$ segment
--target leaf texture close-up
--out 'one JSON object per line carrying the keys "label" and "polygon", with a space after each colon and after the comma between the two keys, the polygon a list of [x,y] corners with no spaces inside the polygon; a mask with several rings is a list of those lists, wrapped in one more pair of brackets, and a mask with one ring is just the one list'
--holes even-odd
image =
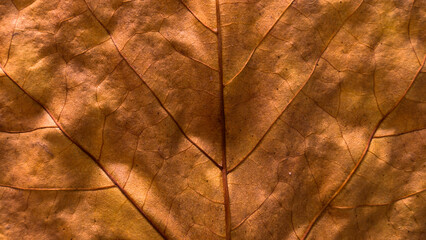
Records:
{"label": "leaf texture close-up", "polygon": [[0,0],[0,239],[195,239],[281,239],[285,240],[326,239],[426,239],[426,0]]}

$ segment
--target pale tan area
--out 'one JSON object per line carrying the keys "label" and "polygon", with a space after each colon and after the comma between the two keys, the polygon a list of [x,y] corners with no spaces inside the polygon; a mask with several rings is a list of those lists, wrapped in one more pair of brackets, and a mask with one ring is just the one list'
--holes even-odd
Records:
{"label": "pale tan area", "polygon": [[145,220],[123,196],[120,191],[114,188],[92,191],[26,191],[4,188],[0,189],[2,199],[2,203],[0,207],[0,216],[3,222],[0,228],[0,239],[46,239],[161,239],[161,237]]}
{"label": "pale tan area", "polygon": [[323,239],[426,239],[426,141],[426,43],[426,0],[317,0],[29,0],[0,0],[0,239]]}

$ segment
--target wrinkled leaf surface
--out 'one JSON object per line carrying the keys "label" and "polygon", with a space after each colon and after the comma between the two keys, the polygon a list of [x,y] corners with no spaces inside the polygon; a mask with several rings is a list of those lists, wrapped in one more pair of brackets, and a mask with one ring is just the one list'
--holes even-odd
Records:
{"label": "wrinkled leaf surface", "polygon": [[293,0],[1,0],[0,8],[0,239],[422,239],[426,239],[426,71],[425,65],[426,43],[426,0],[420,0]]}

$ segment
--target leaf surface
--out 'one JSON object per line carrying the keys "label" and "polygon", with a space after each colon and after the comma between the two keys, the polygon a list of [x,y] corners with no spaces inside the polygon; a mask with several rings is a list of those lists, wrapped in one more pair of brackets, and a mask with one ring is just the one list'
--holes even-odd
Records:
{"label": "leaf surface", "polygon": [[425,181],[426,129],[425,0],[404,1],[258,0],[156,0],[140,1],[106,0],[51,1],[43,0],[5,0],[0,3],[0,227],[0,239],[292,239],[423,239],[426,235]]}

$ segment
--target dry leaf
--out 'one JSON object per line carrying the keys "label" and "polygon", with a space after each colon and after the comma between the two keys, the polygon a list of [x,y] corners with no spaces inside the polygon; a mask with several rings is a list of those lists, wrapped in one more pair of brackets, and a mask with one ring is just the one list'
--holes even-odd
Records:
{"label": "dry leaf", "polygon": [[317,0],[1,0],[0,8],[0,239],[332,239],[426,239],[426,130],[426,63],[426,0]]}

